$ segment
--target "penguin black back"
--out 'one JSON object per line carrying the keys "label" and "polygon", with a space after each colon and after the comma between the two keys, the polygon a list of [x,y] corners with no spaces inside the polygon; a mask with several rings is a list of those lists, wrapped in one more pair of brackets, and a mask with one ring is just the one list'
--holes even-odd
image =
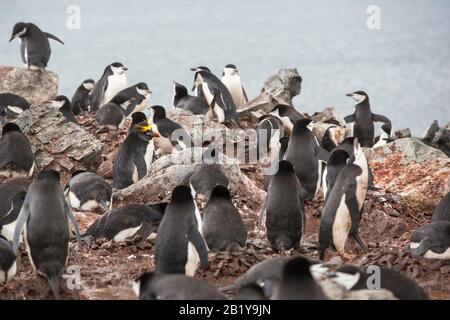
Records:
{"label": "penguin black back", "polygon": [[432,220],[433,221],[438,221],[442,220],[450,222],[450,192],[448,192],[440,201],[435,209],[433,213]]}
{"label": "penguin black back", "polygon": [[155,258],[156,272],[163,273],[173,273],[186,274],[190,276],[194,275],[199,263],[202,269],[206,268],[208,263],[207,258],[207,248],[202,235],[198,229],[195,213],[196,208],[192,197],[190,187],[181,185],[174,188],[172,194],[170,203],[167,205],[164,216],[158,229],[156,240]]}
{"label": "penguin black back", "polygon": [[247,232],[239,212],[232,202],[230,193],[227,187],[222,185],[217,185],[212,191],[208,202],[203,211],[203,234],[209,248],[214,251],[220,251],[238,245],[245,248],[247,237]]}
{"label": "penguin black back", "polygon": [[72,109],[72,111],[74,115],[78,115],[83,113],[87,111],[90,104],[89,97],[89,95],[95,85],[95,81],[92,79],[87,79],[82,82],[82,83],[77,89],[74,94],[71,101]]}
{"label": "penguin black back", "polygon": [[341,169],[345,167],[349,158],[348,154],[345,150],[337,149],[331,153],[328,163],[327,162],[326,171],[324,174],[324,181],[323,185],[324,189],[324,201],[326,202],[329,193],[332,189],[339,173]]}

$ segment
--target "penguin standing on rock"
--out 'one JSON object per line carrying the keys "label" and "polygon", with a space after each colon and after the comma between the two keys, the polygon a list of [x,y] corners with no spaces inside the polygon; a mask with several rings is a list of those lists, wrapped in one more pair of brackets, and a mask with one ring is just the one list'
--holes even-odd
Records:
{"label": "penguin standing on rock", "polygon": [[207,247],[199,228],[198,222],[196,218],[196,207],[189,186],[181,185],[174,188],[172,193],[171,200],[166,209],[157,234],[156,241],[155,258],[156,272],[161,273],[173,273],[184,274],[193,277],[199,265],[202,270],[206,269],[208,265],[208,254]]}
{"label": "penguin standing on rock", "polygon": [[10,203],[10,207],[9,211],[5,214],[0,216],[0,235],[4,236],[7,240],[13,242],[14,232],[19,214],[26,196],[26,191],[20,191],[12,197]]}
{"label": "penguin standing on rock", "polygon": [[209,249],[213,251],[222,251],[228,249],[233,249],[233,246],[245,247],[247,239],[247,232],[239,212],[233,204],[231,198],[228,188],[222,185],[217,185],[212,191],[211,195],[208,202],[203,211],[203,227],[202,225],[203,234]]}
{"label": "penguin standing on rock", "polygon": [[108,182],[97,174],[90,172],[77,171],[72,174],[72,177],[67,186],[65,192],[69,205],[79,211],[93,211],[99,208],[104,211],[110,210],[112,205],[112,188]]}
{"label": "penguin standing on rock", "polygon": [[137,279],[133,285],[134,292],[140,300],[226,300],[226,296],[221,293],[218,289],[202,280],[176,274],[159,274],[154,272],[150,272],[142,275]]}
{"label": "penguin standing on rock", "polygon": [[20,235],[25,226],[24,237],[29,258],[34,271],[38,274],[47,278],[55,299],[59,299],[59,281],[67,260],[70,237],[68,218],[76,230],[77,240],[81,246],[79,229],[75,218],[66,201],[60,185],[59,173],[54,170],[46,170],[40,172],[37,178],[30,186],[23,205],[19,215],[14,234],[13,248],[14,254],[18,251]]}
{"label": "penguin standing on rock", "polygon": [[111,101],[119,105],[123,105],[127,101],[134,98],[138,103],[136,104],[134,109],[126,113],[131,114],[134,112],[141,112],[147,107],[150,94],[152,93],[149,88],[147,84],[143,82],[138,83],[125,89],[124,89],[117,93]]}
{"label": "penguin standing on rock", "polygon": [[2,129],[2,135],[0,139],[0,176],[11,177],[31,177],[33,174],[35,166],[35,158],[32,151],[30,142],[27,136],[23,134],[19,126],[14,123],[6,123]]}
{"label": "penguin standing on rock", "polygon": [[7,239],[0,235],[0,285],[7,283],[13,279],[17,271],[16,256],[13,251],[10,243]]}
{"label": "penguin standing on rock", "polygon": [[208,104],[207,104],[205,99],[195,96],[191,96],[189,95],[186,87],[174,81],[173,82],[174,86],[173,105],[176,108],[178,108],[192,112],[194,114],[205,114],[208,112],[209,108]]}
{"label": "penguin standing on rock", "polygon": [[95,221],[88,229],[83,236],[92,236],[95,238],[105,238],[108,240],[112,240],[115,242],[122,242],[138,234],[143,239],[153,239],[157,232],[158,227],[162,219],[167,203],[159,203],[157,204],[147,204],[149,205],[135,204],[127,205],[108,212]]}
{"label": "penguin standing on rock", "polygon": [[[424,291],[412,280],[404,276],[397,271],[382,267],[378,267],[379,269],[380,289],[384,289],[390,291],[398,300],[428,300],[428,297]],[[331,280],[344,286],[348,290],[368,290],[368,279],[370,274],[367,270],[363,271],[354,266],[346,265],[337,269],[336,272],[331,275]]]}
{"label": "penguin standing on rock", "polygon": [[[345,252],[345,244],[349,235],[363,251],[367,251],[367,247],[359,236],[359,226],[361,218],[361,210],[363,203],[362,196],[358,195],[359,191],[357,177],[363,174],[363,170],[356,164],[348,163],[339,173],[332,189],[328,194],[320,221],[319,232],[319,254],[322,261],[325,257],[325,250],[331,246],[334,246],[340,255],[346,259],[350,258]],[[367,184],[365,190],[367,193]]]}
{"label": "penguin standing on rock", "polygon": [[372,147],[374,143],[374,122],[383,122],[388,128],[392,128],[391,122],[388,118],[382,115],[372,113],[369,101],[368,95],[363,91],[355,91],[355,92],[347,94],[347,96],[352,97],[356,101],[355,110],[353,114],[349,115],[344,118],[345,122],[348,123],[354,122],[353,129],[353,136],[357,137],[362,147]]}
{"label": "penguin standing on rock", "polygon": [[248,98],[243,86],[236,66],[232,64],[229,64],[224,67],[221,80],[229,91],[232,97],[234,102],[237,107],[242,107],[248,102]]}
{"label": "penguin standing on rock", "polygon": [[299,256],[288,261],[285,265],[282,272],[282,279],[274,294],[271,299],[276,300],[328,300],[328,298],[321,287],[316,281],[313,276],[310,269],[311,263],[306,257]]}
{"label": "penguin standing on rock", "polygon": [[166,117],[166,112],[163,106],[156,105],[151,107],[152,111],[151,122],[155,132],[159,135],[155,140],[155,146],[164,153],[172,153],[175,148],[182,150],[188,148],[193,147],[193,142],[190,136],[186,130],[182,128],[179,124],[173,121]]}
{"label": "penguin standing on rock", "polygon": [[48,40],[49,38],[64,44],[60,39],[53,35],[42,31],[39,27],[32,23],[19,22],[14,25],[11,38],[10,38],[9,42],[18,37],[21,41],[21,54],[23,62],[31,70],[42,70],[46,68],[51,54],[51,48]]}
{"label": "penguin standing on rock", "polygon": [[293,130],[289,140],[288,146],[285,154],[284,159],[289,161],[295,169],[295,172],[300,182],[302,191],[301,196],[303,200],[312,200],[317,194],[320,189],[322,178],[322,171],[323,162],[327,162],[329,157],[329,153],[319,145],[317,139],[308,126],[313,122],[309,119],[302,119],[296,121],[293,127]]}
{"label": "penguin standing on rock", "polygon": [[127,136],[120,147],[116,156],[113,162],[113,186],[118,189],[123,189],[143,178],[147,173],[150,166],[153,161],[154,147],[152,139],[159,136],[156,132],[152,131],[152,127],[143,113],[137,112],[132,115],[132,122]]}
{"label": "penguin standing on rock", "polygon": [[277,251],[283,251],[288,250],[296,246],[301,240],[305,227],[305,215],[301,193],[300,183],[291,164],[285,160],[281,160],[278,166],[278,172],[271,178],[265,200],[260,215],[260,224],[263,217],[266,216],[266,223],[267,237],[272,248]]}
{"label": "penguin standing on rock", "polygon": [[95,85],[95,81],[91,79],[86,79],[88,80],[84,80],[82,84],[78,87],[73,96],[71,102],[72,107],[72,111],[74,115],[79,115],[89,110],[90,100],[90,93],[94,87]]}
{"label": "penguin standing on rock", "polygon": [[15,118],[21,114],[30,107],[30,103],[25,99],[17,95],[10,93],[0,93],[0,120],[6,116],[13,118]]}
{"label": "penguin standing on rock", "polygon": [[191,70],[196,72],[195,86],[200,86],[207,102],[210,107],[210,118],[216,117],[219,123],[224,123],[227,121],[231,121],[235,126],[240,126],[236,111],[236,106],[230,93],[226,86],[213,74],[209,71],[200,67],[196,68],[192,68]]}
{"label": "penguin standing on rock", "polygon": [[102,76],[98,82],[95,85],[90,95],[90,111],[95,112],[102,106],[113,99],[116,94],[127,87],[127,80],[125,72],[128,70],[121,62],[116,62],[111,64],[106,67]]}
{"label": "penguin standing on rock", "polygon": [[51,105],[59,110],[69,122],[74,122],[72,123],[78,124],[73,112],[71,103],[67,97],[63,95],[59,95],[52,100],[50,102]]}

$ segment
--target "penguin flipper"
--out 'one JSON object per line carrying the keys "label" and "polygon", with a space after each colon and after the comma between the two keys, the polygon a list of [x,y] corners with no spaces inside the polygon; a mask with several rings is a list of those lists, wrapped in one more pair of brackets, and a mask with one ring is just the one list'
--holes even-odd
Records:
{"label": "penguin flipper", "polygon": [[138,175],[138,180],[140,180],[146,176],[147,172],[147,166],[145,162],[145,160],[143,156],[135,156],[133,160],[134,163],[136,167]]}
{"label": "penguin flipper", "polygon": [[345,117],[344,116],[344,120],[346,123],[350,123],[355,121],[355,114],[350,114],[352,115],[349,115]]}
{"label": "penguin flipper", "polygon": [[71,221],[76,233],[77,240],[79,248],[81,248],[81,235],[78,224],[75,218],[71,209],[70,209],[68,204],[64,197],[63,199],[64,205],[64,209],[67,216],[70,221]]}
{"label": "penguin flipper", "polygon": [[64,45],[64,42],[57,37],[49,33],[45,32],[44,33],[47,37],[48,38],[52,39]]}
{"label": "penguin flipper", "polygon": [[317,146],[317,155],[319,160],[325,162],[327,164],[330,156],[330,152],[329,152],[320,146]]}
{"label": "penguin flipper", "polygon": [[361,248],[362,250],[367,251],[367,247],[362,240],[359,235],[359,229],[361,216],[360,211],[357,200],[356,193],[356,181],[345,187],[346,191],[345,203],[348,208],[351,219],[351,226],[349,234]]}
{"label": "penguin flipper", "polygon": [[193,244],[196,249],[200,259],[200,267],[203,271],[204,270],[208,267],[208,251],[204,240],[202,236],[195,225],[192,225],[191,230],[188,234],[188,240]]}
{"label": "penguin flipper", "polygon": [[13,251],[16,256],[18,251],[20,240],[20,235],[24,226],[28,219],[31,213],[30,209],[29,208],[28,203],[27,201],[23,203],[23,204],[18,217],[16,226],[14,231],[13,244]]}
{"label": "penguin flipper", "polygon": [[386,126],[387,124],[388,128],[392,128],[391,122],[388,118],[384,116],[379,114],[374,114],[373,112],[372,116],[372,120],[375,122],[383,122]]}
{"label": "penguin flipper", "polygon": [[248,97],[246,92],[243,86],[242,85],[242,90],[244,98],[244,100],[247,104],[248,100]]}

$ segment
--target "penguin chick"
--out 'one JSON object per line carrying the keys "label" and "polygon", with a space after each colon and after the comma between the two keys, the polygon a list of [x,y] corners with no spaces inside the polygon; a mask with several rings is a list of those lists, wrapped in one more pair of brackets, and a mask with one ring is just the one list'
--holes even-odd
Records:
{"label": "penguin chick", "polygon": [[328,300],[328,298],[321,287],[314,278],[310,270],[310,261],[304,257],[300,256],[295,258],[290,259],[285,265],[282,272],[282,278],[280,284],[275,291],[271,299],[276,300]]}
{"label": "penguin chick", "polygon": [[169,274],[159,274],[154,272],[150,272],[142,275],[134,282],[133,287],[135,293],[140,300],[226,300],[226,297],[216,288],[202,280],[189,277],[183,275]]}
{"label": "penguin chick", "polygon": [[73,115],[80,115],[89,110],[90,100],[90,96],[89,98],[90,93],[94,87],[95,85],[95,81],[91,79],[87,79],[82,82],[82,83],[77,89],[74,94],[71,101]]}
{"label": "penguin chick", "polygon": [[17,271],[16,256],[13,251],[10,242],[4,237],[0,235],[0,285],[6,284],[12,280],[15,276]]}
{"label": "penguin chick", "polygon": [[69,122],[74,122],[72,123],[78,124],[78,123],[73,113],[71,104],[69,100],[66,96],[60,95],[51,100],[50,103],[54,108],[59,109],[59,110]]}
{"label": "penguin chick", "polygon": [[48,39],[52,39],[61,43],[64,44],[59,38],[49,33],[42,31],[39,27],[32,23],[19,22],[14,25],[11,37],[9,42],[18,37],[21,41],[21,54],[23,62],[30,70],[42,70],[46,68],[51,54],[50,44]]}
{"label": "penguin chick", "polygon": [[134,204],[128,205],[118,208],[106,213],[98,219],[91,225],[83,236],[92,236],[95,238],[105,238],[108,240],[112,240],[115,242],[122,242],[138,234],[143,239],[152,239],[156,236],[157,229],[163,216],[167,203],[159,203],[157,204],[147,204],[149,205]]}
{"label": "penguin chick", "polygon": [[271,178],[265,200],[260,215],[260,223],[264,215],[266,218],[266,223],[267,237],[272,248],[277,251],[283,251],[288,250],[298,245],[304,233],[305,223],[305,215],[303,203],[300,192],[300,183],[296,176],[292,166],[287,160],[281,160],[278,166],[278,172]]}
{"label": "penguin chick", "polygon": [[159,149],[164,153],[172,153],[174,149],[178,150],[182,150],[187,148],[194,147],[193,142],[190,136],[186,130],[182,128],[179,124],[167,118],[165,109],[161,106],[156,105],[151,107],[152,111],[151,122],[155,132],[156,132],[160,135],[155,139],[155,146]]}
{"label": "penguin chick", "polygon": [[174,273],[183,274],[193,277],[199,265],[202,270],[206,269],[208,265],[208,256],[207,247],[199,228],[199,224],[196,217],[196,206],[192,197],[190,187],[183,185],[179,185],[173,189],[170,202],[167,206],[156,237],[155,262],[156,268],[156,272],[172,274]]}
{"label": "penguin chick", "polygon": [[23,134],[19,126],[14,123],[6,123],[2,129],[2,135],[0,139],[0,176],[11,177],[31,177],[33,174],[35,166],[35,158],[31,148],[30,142],[27,136]]}
{"label": "penguin chick", "polygon": [[66,197],[68,202],[71,207],[80,211],[93,211],[100,208],[103,211],[109,211],[112,205],[112,188],[108,182],[97,174],[91,172],[75,171],[65,190]]}
{"label": "penguin chick", "polygon": [[70,233],[68,219],[69,219],[75,229],[79,245],[81,245],[78,224],[64,197],[63,191],[61,188],[59,174],[54,170],[46,170],[40,172],[36,180],[30,185],[19,215],[14,233],[13,250],[17,255],[20,237],[23,228],[25,228],[24,232],[27,251],[32,267],[37,274],[45,277],[48,281],[55,299],[59,299],[59,281],[67,261],[70,237]]}
{"label": "penguin chick", "polygon": [[328,195],[323,211],[320,222],[319,231],[319,251],[320,259],[323,260],[325,256],[325,252],[328,247],[334,246],[340,255],[344,258],[349,258],[345,252],[345,243],[349,235],[360,247],[364,251],[368,250],[359,235],[359,227],[361,216],[360,211],[362,206],[359,202],[357,194],[358,190],[358,186],[357,177],[363,173],[362,169],[358,166],[349,162],[339,173],[335,183]]}
{"label": "penguin chick", "polygon": [[159,136],[158,132],[154,132],[144,113],[138,112],[132,115],[132,122],[128,134],[126,138],[120,147],[116,156],[113,162],[113,186],[118,189],[123,189],[127,187],[141,179],[146,175],[153,160],[154,147],[152,139]]}
{"label": "penguin chick", "polygon": [[247,239],[247,232],[239,212],[232,203],[230,193],[227,187],[222,185],[217,185],[212,191],[211,195],[208,202],[203,211],[203,234],[209,249],[213,251],[222,251],[228,248],[232,249],[235,245],[239,245],[241,247],[245,247]]}
{"label": "penguin chick", "polygon": [[194,96],[189,95],[186,87],[174,81],[173,82],[174,86],[173,105],[176,108],[178,108],[192,112],[194,114],[205,114],[209,111],[209,107],[205,99]]}
{"label": "penguin chick", "polygon": [[409,250],[413,256],[417,257],[421,256],[427,259],[450,260],[450,222],[443,220],[441,221],[434,221],[413,231],[411,235],[410,250]]}
{"label": "penguin chick", "polygon": [[354,266],[350,265],[345,265],[340,267],[332,274],[330,279],[335,282],[344,286],[348,290],[358,290],[369,289],[369,281],[372,275],[376,275],[379,280],[379,289],[384,289],[390,291],[398,300],[428,300],[428,297],[424,291],[412,280],[404,276],[400,272],[382,267],[376,267],[375,272],[379,271],[379,273],[375,274],[371,271],[369,269],[361,270]]}

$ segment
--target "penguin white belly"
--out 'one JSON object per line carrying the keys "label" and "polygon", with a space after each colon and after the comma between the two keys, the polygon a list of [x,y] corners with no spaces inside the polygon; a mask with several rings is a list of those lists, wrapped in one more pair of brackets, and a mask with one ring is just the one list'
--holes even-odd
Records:
{"label": "penguin white belly", "polygon": [[137,168],[133,163],[134,169],[132,176],[132,180],[134,184],[135,183],[139,180],[138,170],[137,172]]}
{"label": "penguin white belly", "polygon": [[74,193],[69,191],[68,196],[69,203],[71,207],[77,209],[77,210],[80,209],[81,203],[81,202]]}
{"label": "penguin white belly", "polygon": [[[6,238],[7,240],[12,242],[14,237],[14,233],[17,222],[17,220],[16,220],[11,223],[6,225],[3,225],[1,229],[1,233],[0,234]],[[20,242],[24,241],[23,240],[23,238],[21,234],[20,236]]]}
{"label": "penguin white belly", "polygon": [[112,75],[108,77],[108,85],[106,90],[102,101],[101,106],[105,104],[111,100],[117,93],[126,88],[127,84],[127,79],[125,73],[124,74],[118,75]]}
{"label": "penguin white belly", "polygon": [[155,240],[157,236],[157,233],[156,232],[152,232],[147,238],[147,240]]}
{"label": "penguin white belly", "polygon": [[322,178],[322,183],[323,195],[325,198],[328,188],[326,181],[327,173],[327,167],[325,167]]}
{"label": "penguin white belly", "polygon": [[136,106],[132,113],[138,112],[142,112],[148,105],[148,98],[145,98],[140,104]]}
{"label": "penguin white belly", "polygon": [[30,263],[35,274],[36,273],[37,273],[36,267],[33,260],[31,253],[31,251],[27,238],[27,224],[25,223],[23,232],[23,236],[26,248],[27,253],[30,261]]}
{"label": "penguin white belly", "polygon": [[8,270],[0,270],[0,284],[5,284],[9,282],[13,279],[17,272],[17,264],[15,260],[14,262]]}
{"label": "penguin white belly", "polygon": [[202,219],[197,205],[195,201],[194,200],[195,210],[195,215],[197,222],[198,229],[200,233],[201,235],[202,233],[202,228],[203,224],[202,223]]}
{"label": "penguin white belly", "polygon": [[185,272],[186,276],[193,277],[199,265],[200,261],[199,255],[194,245],[190,242],[188,242],[188,255],[187,262],[185,266]]}
{"label": "penguin white belly", "polygon": [[139,231],[142,226],[142,224],[138,226],[133,228],[129,228],[121,231],[117,234],[114,236],[113,241],[116,242],[122,242],[126,240],[128,238],[134,235]]}
{"label": "penguin white belly", "polygon": [[322,179],[322,170],[323,164],[321,160],[318,160],[318,178],[316,184],[315,197],[319,193],[321,185]]}
{"label": "penguin white belly", "polygon": [[384,145],[387,144],[387,140],[389,139],[389,136],[385,131],[381,130],[382,132],[380,136],[380,139],[378,141],[372,148],[376,148]]}
{"label": "penguin white belly", "polygon": [[145,153],[144,158],[146,163],[147,171],[148,172],[152,163],[153,163],[154,151],[154,143],[153,139],[151,140],[150,140]]}
{"label": "penguin white belly", "polygon": [[229,91],[232,97],[234,102],[237,107],[241,107],[245,105],[245,100],[240,79],[240,77],[235,75],[236,76],[226,76],[222,77],[222,81],[225,85]]}
{"label": "penguin white belly", "polygon": [[202,90],[208,104],[209,105],[211,106],[211,104],[214,98],[214,96],[210,90],[207,84],[208,83],[203,82],[202,85]]}
{"label": "penguin white belly", "polygon": [[81,211],[92,211],[96,210],[99,206],[98,202],[95,200],[88,200],[88,201],[84,203],[81,207]]}
{"label": "penguin white belly", "polygon": [[19,115],[23,113],[23,109],[19,108],[21,107],[13,106],[9,106],[9,105],[5,108],[7,109],[13,113]]}
{"label": "penguin white belly", "polygon": [[154,137],[156,146],[160,149],[165,153],[167,154],[172,153],[172,152],[174,148],[170,139],[166,137],[161,136],[157,138],[155,138]]}
{"label": "penguin white belly", "polygon": [[343,195],[335,216],[332,229],[333,241],[337,251],[341,254],[345,253],[344,252],[345,245],[351,226],[351,219],[349,211],[345,203],[345,197],[347,196]]}
{"label": "penguin white belly", "polygon": [[[27,67],[28,65],[28,48],[27,44],[25,44],[24,49],[24,53],[25,63]],[[21,42],[23,41],[21,40],[20,40]]]}
{"label": "penguin white belly", "polygon": [[218,123],[224,123],[225,119],[225,115],[224,110],[215,103],[215,105],[213,107],[213,112],[214,114],[217,118]]}
{"label": "penguin white belly", "polygon": [[362,154],[355,162],[361,169],[362,167],[362,174],[356,177],[357,183],[357,191],[356,189],[357,194],[357,198],[359,209],[361,210],[367,193],[368,183],[368,163],[366,157]]}

